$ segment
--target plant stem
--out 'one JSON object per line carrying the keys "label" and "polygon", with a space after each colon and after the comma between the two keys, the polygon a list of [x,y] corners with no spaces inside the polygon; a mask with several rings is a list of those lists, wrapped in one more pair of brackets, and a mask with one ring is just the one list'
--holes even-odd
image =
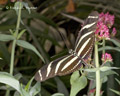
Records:
{"label": "plant stem", "polygon": [[[14,63],[14,58],[15,52],[16,40],[13,41],[12,50],[11,57],[10,70],[10,74],[13,75],[13,71]],[[16,33],[15,37],[17,38],[19,30],[21,18],[21,1],[19,4],[18,16],[16,28],[15,35]]]}
{"label": "plant stem", "polygon": [[103,49],[102,54],[105,54],[105,48],[104,50],[105,46],[105,39],[103,39]]}
{"label": "plant stem", "polygon": [[[13,75],[14,65],[14,60],[15,52],[16,40],[13,41],[13,42],[11,55],[10,68],[10,74]],[[19,30],[21,18],[21,1],[19,4],[18,16],[16,28],[15,35],[16,39],[17,38]],[[6,87],[8,88],[5,95],[5,96],[9,96],[10,93],[9,86]]]}
{"label": "plant stem", "polygon": [[96,68],[98,68],[98,70],[96,72],[96,96],[100,96],[100,88],[101,84],[100,79],[100,74],[99,65],[100,67],[99,63],[98,50],[98,45],[99,44],[95,43],[95,60]]}
{"label": "plant stem", "polygon": [[[105,39],[103,39],[103,49],[102,54],[104,54],[104,59],[105,57]],[[101,79],[101,83],[103,80],[104,79]],[[101,85],[100,87],[102,87],[102,82]],[[101,63],[104,64],[104,62]]]}
{"label": "plant stem", "polygon": [[12,50],[11,56],[10,67],[10,74],[13,75],[14,63],[14,58],[15,52],[16,40],[13,41]]}
{"label": "plant stem", "polygon": [[19,5],[18,16],[16,28],[15,35],[16,33],[16,38],[17,38],[20,26],[21,18],[21,5],[22,5],[20,1]]}

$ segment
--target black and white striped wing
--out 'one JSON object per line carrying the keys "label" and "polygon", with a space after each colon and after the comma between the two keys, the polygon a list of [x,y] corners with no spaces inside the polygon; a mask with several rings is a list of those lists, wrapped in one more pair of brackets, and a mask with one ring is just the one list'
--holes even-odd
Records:
{"label": "black and white striped wing", "polygon": [[67,55],[57,59],[53,61],[48,64],[47,64],[44,66],[39,70],[38,71],[35,75],[35,79],[38,81],[44,81],[57,75],[59,76],[68,74],[73,72],[74,71],[78,70],[81,66],[80,63],[81,65],[81,60],[79,60],[79,58],[74,56],[72,53],[71,55]]}
{"label": "black and white striped wing", "polygon": [[91,13],[86,20],[83,25],[83,26],[80,31],[78,35],[78,37],[76,41],[75,50],[74,50],[77,54],[78,56],[84,59],[87,59],[91,54],[95,40],[95,32],[97,24],[97,23],[99,16],[98,12],[95,11]]}
{"label": "black and white striped wing", "polygon": [[77,39],[74,51],[77,55],[76,57],[74,54],[67,55],[57,59],[51,62],[47,65],[44,66],[36,73],[35,78],[37,81],[44,81],[57,75],[59,75],[59,76],[68,74],[77,70],[81,67],[82,63],[81,59],[79,58],[85,59],[89,56],[93,48],[94,40],[95,39],[94,34],[95,31],[98,18],[98,13],[96,12],[92,12],[88,17],[85,22],[82,28],[79,33],[79,35]]}

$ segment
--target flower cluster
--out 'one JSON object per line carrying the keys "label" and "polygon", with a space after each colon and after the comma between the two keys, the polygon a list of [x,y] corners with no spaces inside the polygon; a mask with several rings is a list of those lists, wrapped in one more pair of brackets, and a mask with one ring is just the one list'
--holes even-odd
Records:
{"label": "flower cluster", "polygon": [[[97,24],[97,28],[95,33],[98,40],[107,39],[105,40],[110,39],[110,35],[109,28],[111,28],[113,26],[114,22],[114,15],[110,15],[108,12],[105,14],[103,13],[99,14],[99,19]],[[114,36],[115,36],[116,32],[116,31],[115,27],[114,27],[111,35]]]}
{"label": "flower cluster", "polygon": [[114,15],[110,15],[108,12],[105,14],[103,13],[99,14],[99,22],[103,22],[107,27],[111,28],[114,23]]}
{"label": "flower cluster", "polygon": [[102,22],[98,22],[97,24],[97,28],[95,33],[99,40],[100,38],[100,40],[103,39],[109,39],[109,30],[107,26]]}
{"label": "flower cluster", "polygon": [[107,61],[113,62],[111,61],[113,60],[111,54],[105,53],[106,54],[102,54],[102,58],[100,59],[104,62],[108,62]]}

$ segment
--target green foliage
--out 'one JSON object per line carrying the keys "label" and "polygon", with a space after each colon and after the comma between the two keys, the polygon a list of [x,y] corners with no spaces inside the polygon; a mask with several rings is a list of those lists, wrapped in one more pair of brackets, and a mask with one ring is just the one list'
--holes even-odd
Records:
{"label": "green foliage", "polygon": [[55,80],[57,84],[57,88],[59,93],[63,93],[65,96],[69,96],[68,90],[67,89],[63,82],[58,78],[56,76]]}
{"label": "green foliage", "polygon": [[113,89],[110,89],[110,90],[119,96],[120,94],[120,92]]}
{"label": "green foliage", "polygon": [[41,90],[40,86],[40,82],[38,82],[30,89],[29,94],[30,92],[30,96],[36,96]]}
{"label": "green foliage", "polygon": [[0,41],[6,41],[15,40],[15,37],[11,35],[0,34]]}
{"label": "green foliage", "polygon": [[[116,90],[110,88],[110,90],[119,96],[120,95],[120,91],[116,91]],[[117,82],[120,86],[120,80],[116,79]]]}
{"label": "green foliage", "polygon": [[51,96],[65,96],[65,95],[60,93],[56,93]]}
{"label": "green foliage", "polygon": [[[23,4],[22,3],[18,1],[19,2],[16,2],[14,6],[15,8],[15,10],[18,16],[19,9],[22,9],[23,8]],[[21,5],[21,6],[18,5],[22,4]]]}
{"label": "green foliage", "polygon": [[[32,88],[31,85],[32,81],[34,78],[31,79],[25,87],[25,89],[23,89],[23,86],[21,86],[20,82],[11,75],[8,73],[4,72],[0,72],[0,83],[6,84],[12,87],[19,92],[20,95],[21,94],[23,96],[36,96],[36,93],[37,95],[40,91],[40,82],[37,82]],[[7,85],[6,88],[8,87]],[[17,95],[18,96],[18,93]]]}
{"label": "green foliage", "polygon": [[19,81],[14,78],[13,76],[8,73],[4,72],[0,72],[0,82],[8,85],[14,88],[19,92],[21,93],[20,85]]}
{"label": "green foliage", "polygon": [[70,96],[76,96],[77,93],[81,90],[87,86],[87,79],[84,75],[80,76],[79,72],[77,71],[73,73],[70,80],[71,85],[71,89]]}
{"label": "green foliage", "polygon": [[44,60],[40,54],[39,53],[34,46],[27,42],[23,40],[17,40],[16,45],[17,43],[17,45],[22,47],[33,51],[44,61]]}
{"label": "green foliage", "polygon": [[116,45],[118,47],[120,47],[120,41],[117,39],[112,38],[114,39],[112,39],[111,37],[110,41]]}

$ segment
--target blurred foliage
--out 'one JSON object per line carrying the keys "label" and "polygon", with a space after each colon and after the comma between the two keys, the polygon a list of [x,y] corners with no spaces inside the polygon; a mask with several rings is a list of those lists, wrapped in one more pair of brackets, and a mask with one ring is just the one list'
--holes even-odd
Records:
{"label": "blurred foliage", "polygon": [[[68,0],[23,0],[28,3],[28,4],[31,9],[31,13],[24,9],[22,11],[22,19],[24,23],[24,25],[21,24],[21,26],[20,30],[26,29],[26,33],[25,31],[21,38],[21,39],[27,41],[35,46],[42,55],[45,60],[46,63],[48,63],[52,60],[62,56],[67,53],[67,46],[70,48],[74,48],[75,40],[76,36],[77,38],[78,31],[80,28],[80,24],[82,24],[82,22],[88,15],[91,11],[95,10],[99,12],[110,12],[110,13],[115,15],[115,23],[114,25],[117,29],[117,33],[115,39],[119,42],[118,45],[114,44],[109,41],[108,40],[106,46],[112,46],[117,48],[119,48],[115,50],[112,48],[106,48],[106,51],[110,51],[108,52],[112,54],[114,64],[111,66],[120,67],[120,48],[118,47],[120,43],[120,21],[119,23],[120,17],[120,1],[118,0],[73,0],[73,3],[68,3]],[[40,67],[44,65],[44,64],[41,60],[35,53],[31,51],[26,49],[24,50],[20,47],[16,47],[15,61],[14,70],[14,75],[21,74],[19,80],[21,82],[24,84],[23,86],[27,85],[27,82],[33,77],[35,73]],[[69,96],[70,90],[70,75],[66,75],[68,76],[56,77],[48,80],[42,83],[41,84],[41,95],[44,96],[63,96],[64,93],[66,95],[64,96]],[[17,16],[15,12],[12,8],[14,4],[14,3],[9,2],[5,5],[0,5],[0,33],[5,34],[10,34],[9,29],[15,30]],[[11,42],[5,42],[7,43],[0,42],[0,56],[4,59],[0,60],[0,71],[4,71],[8,72],[9,68],[10,59],[11,47],[12,46]],[[117,83],[114,78],[120,78],[116,75],[112,75],[108,77],[108,81],[102,86],[104,91],[103,96],[115,96],[117,95],[109,90],[109,88],[117,90],[120,89],[120,87]],[[5,93],[6,87],[1,84],[0,85],[0,96],[3,96]],[[77,96],[82,96],[82,95],[87,93],[88,87],[88,85],[85,89],[80,92]],[[36,85],[34,85],[36,82],[35,80],[33,83],[34,86],[28,90],[31,92],[29,93],[34,94],[33,88],[35,90]],[[59,33],[59,32],[62,33],[65,39],[67,45],[66,46]],[[120,74],[120,70],[115,71],[119,74]],[[75,20],[76,17],[80,19]],[[71,19],[70,16],[74,16]],[[70,9],[70,8],[74,8],[75,9]],[[101,52],[100,50],[100,54],[101,56]],[[18,94],[17,92],[14,94]],[[12,91],[11,94],[13,94]],[[38,96],[40,96],[39,93]],[[71,6],[73,7],[68,7]],[[63,89],[65,90],[60,90]],[[17,96],[19,95],[14,95]]]}

